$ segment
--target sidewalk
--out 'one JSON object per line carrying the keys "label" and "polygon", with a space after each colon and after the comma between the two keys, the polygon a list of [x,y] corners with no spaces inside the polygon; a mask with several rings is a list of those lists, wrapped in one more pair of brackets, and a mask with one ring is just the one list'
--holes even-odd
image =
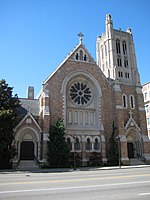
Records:
{"label": "sidewalk", "polygon": [[75,170],[72,168],[55,168],[39,169],[35,169],[21,170],[5,169],[0,169],[0,174],[17,173],[27,172],[32,173],[58,173],[67,172],[84,171],[89,171],[106,170],[111,170],[122,169],[137,168],[143,168],[150,167],[150,165],[135,165],[133,166],[121,166],[121,168],[119,166],[111,167],[80,167]]}

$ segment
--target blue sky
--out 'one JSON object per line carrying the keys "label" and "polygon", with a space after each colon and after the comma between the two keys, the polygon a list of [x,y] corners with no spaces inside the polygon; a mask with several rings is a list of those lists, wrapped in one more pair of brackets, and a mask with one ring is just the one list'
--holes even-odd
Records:
{"label": "blue sky", "polygon": [[111,13],[115,30],[120,28],[125,31],[129,26],[132,30],[134,40],[138,67],[140,74],[142,84],[150,81],[150,66],[149,62],[150,56],[150,0],[128,0],[124,1],[116,0],[0,0],[0,79],[5,79],[8,84],[14,88],[13,90],[15,94],[17,93],[19,97],[26,97],[26,91],[28,86],[34,86],[35,90],[35,95],[37,95],[42,87],[42,82],[52,73],[68,54],[78,43],[78,38],[77,34],[81,31],[84,35],[83,42],[86,47],[96,60],[96,37],[104,32],[105,32],[105,18],[107,13]]}

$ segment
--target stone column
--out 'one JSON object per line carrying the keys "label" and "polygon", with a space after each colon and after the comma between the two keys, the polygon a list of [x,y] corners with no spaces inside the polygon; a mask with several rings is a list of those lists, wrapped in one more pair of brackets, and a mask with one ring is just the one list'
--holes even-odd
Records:
{"label": "stone column", "polygon": [[150,164],[150,141],[147,135],[142,135],[143,145],[143,157],[145,158],[146,164]]}
{"label": "stone column", "polygon": [[105,140],[105,136],[103,135],[99,136],[101,137],[101,149],[102,159],[102,163],[107,163],[106,152],[106,147]]}
{"label": "stone column", "polygon": [[129,163],[128,153],[127,144],[127,140],[125,135],[119,135],[120,139],[120,143],[121,153],[121,163],[124,165],[128,165]]}

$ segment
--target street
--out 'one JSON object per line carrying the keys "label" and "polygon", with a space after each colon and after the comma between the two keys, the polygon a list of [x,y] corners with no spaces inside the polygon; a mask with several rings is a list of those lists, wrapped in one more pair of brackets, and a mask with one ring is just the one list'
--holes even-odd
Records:
{"label": "street", "polygon": [[101,170],[96,170],[82,171],[80,170],[67,172],[49,173],[13,172],[0,172],[0,200],[39,200],[78,200],[127,200],[150,200],[150,167],[145,167],[143,168],[131,168],[123,169]]}

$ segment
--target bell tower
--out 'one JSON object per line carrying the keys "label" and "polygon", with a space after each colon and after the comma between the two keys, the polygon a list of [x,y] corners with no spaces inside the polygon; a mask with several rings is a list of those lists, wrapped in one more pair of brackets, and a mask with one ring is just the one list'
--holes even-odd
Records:
{"label": "bell tower", "polygon": [[120,84],[139,86],[140,84],[140,80],[138,71],[137,67],[135,51],[132,33],[131,29],[127,29],[127,31],[126,32],[121,30],[122,29],[117,30],[113,28],[113,23],[112,18],[110,14],[106,14],[106,32],[101,34],[103,35],[97,37],[96,48],[97,59],[97,63],[103,72],[106,77],[112,79],[117,83],[122,83]]}

